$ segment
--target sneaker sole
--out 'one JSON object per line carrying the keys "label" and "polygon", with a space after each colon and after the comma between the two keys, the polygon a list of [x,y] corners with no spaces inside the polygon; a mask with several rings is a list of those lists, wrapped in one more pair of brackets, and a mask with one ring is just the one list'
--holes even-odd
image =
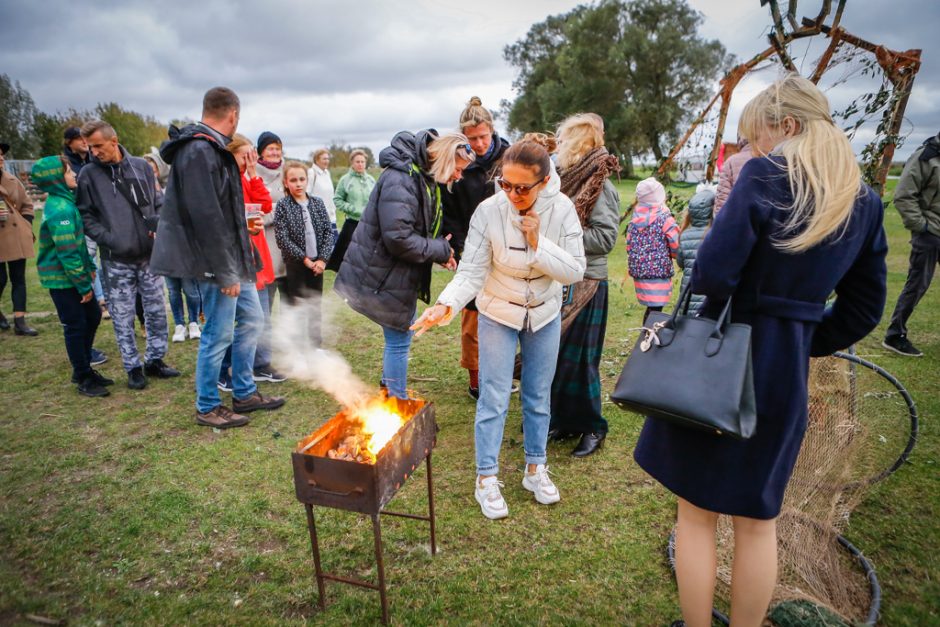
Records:
{"label": "sneaker sole", "polygon": [[532,493],[533,493],[535,500],[539,503],[545,505],[549,505],[557,503],[560,501],[560,494],[556,495],[553,500],[544,500],[540,497],[540,493],[535,489],[529,487],[523,479],[523,488]]}
{"label": "sneaker sole", "polygon": [[487,511],[478,495],[477,495],[475,491],[475,498],[481,508],[481,511],[485,517],[491,520],[497,520],[502,519],[508,517],[508,509],[503,513],[491,514]]}
{"label": "sneaker sole", "polygon": [[903,356],[910,357],[923,357],[923,352],[914,353],[910,353],[904,352],[890,345],[883,341],[881,344],[883,347],[896,353]]}
{"label": "sneaker sole", "polygon": [[235,420],[220,424],[213,424],[203,421],[197,417],[196,420],[196,425],[215,428],[223,430],[230,428],[243,426],[249,423],[250,419],[240,420]]}
{"label": "sneaker sole", "polygon": [[253,381],[257,382],[261,382],[280,383],[286,381],[286,378],[279,378],[266,376],[256,375],[252,375]]}
{"label": "sneaker sole", "polygon": [[82,390],[78,390],[79,394],[88,397],[95,398],[99,398],[109,396],[110,392],[107,390],[103,390],[103,393],[91,393]]}
{"label": "sneaker sole", "polygon": [[232,392],[232,388],[216,384],[219,391],[224,392]]}
{"label": "sneaker sole", "polygon": [[101,359],[95,361],[91,361],[88,363],[92,366],[95,366],[100,365],[106,362],[107,362],[108,359],[109,358],[105,357]]}
{"label": "sneaker sole", "polygon": [[185,338],[179,338],[173,337],[171,341],[175,343],[180,343],[184,342]]}
{"label": "sneaker sole", "polygon": [[274,410],[280,408],[286,403],[286,399],[283,399],[278,402],[248,407],[240,407],[233,405],[233,411],[236,413],[248,413],[261,410]]}

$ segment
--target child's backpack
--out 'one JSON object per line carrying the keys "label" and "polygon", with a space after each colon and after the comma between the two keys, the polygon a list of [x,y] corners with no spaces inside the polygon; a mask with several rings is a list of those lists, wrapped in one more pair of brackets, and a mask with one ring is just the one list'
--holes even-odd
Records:
{"label": "child's backpack", "polygon": [[628,269],[630,276],[636,279],[663,279],[672,277],[674,273],[674,267],[669,251],[669,247],[663,229],[664,224],[669,215],[666,211],[651,207],[650,212],[656,211],[656,217],[646,225],[640,225],[633,222],[629,225],[630,249],[628,256]]}

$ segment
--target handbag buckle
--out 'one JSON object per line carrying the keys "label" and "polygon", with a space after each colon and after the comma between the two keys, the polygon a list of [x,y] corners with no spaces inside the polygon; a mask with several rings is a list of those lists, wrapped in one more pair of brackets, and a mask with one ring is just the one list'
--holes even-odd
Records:
{"label": "handbag buckle", "polygon": [[648,352],[654,342],[658,347],[661,343],[657,332],[667,324],[664,320],[653,324],[652,328],[643,327],[647,334],[640,344],[641,352]]}

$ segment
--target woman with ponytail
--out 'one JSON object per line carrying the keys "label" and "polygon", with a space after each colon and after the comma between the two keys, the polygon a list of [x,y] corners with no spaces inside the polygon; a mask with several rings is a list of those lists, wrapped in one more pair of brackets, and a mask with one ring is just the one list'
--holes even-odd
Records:
{"label": "woman with ponytail", "polygon": [[832,121],[828,100],[812,82],[791,74],[767,88],[744,108],[741,126],[754,151],[700,248],[692,274],[692,292],[706,296],[703,316],[714,318],[732,297],[732,321],[750,324],[757,416],[756,434],[746,441],[700,432],[647,418],[633,455],[640,466],[679,498],[676,537],[676,572],[683,619],[689,627],[710,625],[716,573],[716,522],[719,514],[731,515],[735,526],[731,592],[731,624],[744,627],[761,625],[776,585],[777,546],[775,521],[806,430],[808,409],[807,382],[810,357],[830,355],[863,339],[879,323],[886,297],[886,241],[881,198],[860,181],[859,168],[847,137]]}
{"label": "woman with ponytail", "polygon": [[413,326],[419,334],[434,326],[447,323],[475,297],[478,310],[480,396],[476,407],[475,426],[476,468],[475,496],[485,517],[495,519],[507,517],[509,511],[500,491],[498,460],[510,398],[517,345],[522,347],[521,396],[526,467],[522,484],[541,505],[559,502],[559,492],[549,476],[546,453],[550,413],[550,395],[559,346],[562,286],[580,281],[585,269],[582,230],[573,204],[560,190],[560,181],[548,154],[555,144],[549,136],[531,133],[504,153],[498,185],[502,191],[481,203],[471,218],[464,253],[456,274],[432,307],[427,308]]}

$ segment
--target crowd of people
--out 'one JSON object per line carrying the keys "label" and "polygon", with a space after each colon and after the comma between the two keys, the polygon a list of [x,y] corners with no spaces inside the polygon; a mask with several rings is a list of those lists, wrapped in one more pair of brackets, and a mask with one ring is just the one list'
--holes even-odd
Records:
{"label": "crowd of people", "polygon": [[[237,133],[241,105],[235,92],[219,86],[205,93],[201,121],[171,132],[160,150],[140,158],[128,154],[111,126],[99,120],[66,131],[63,154],[42,158],[33,166],[32,181],[48,195],[39,232],[38,272],[61,320],[73,380],[82,394],[103,397],[114,382],[93,368],[103,357],[92,347],[103,313],[110,315],[130,389],[144,389],[149,378],[181,375],[165,361],[171,341],[197,340],[195,423],[222,429],[246,425],[251,411],[277,409],[286,399],[260,393],[256,383],[285,381],[271,362],[272,308],[277,298],[306,305],[305,330],[313,346],[321,343],[319,301],[327,269],[336,272],[334,288],[350,307],[380,327],[384,341],[381,383],[391,397],[408,398],[408,360],[413,338],[460,315],[461,367],[467,370],[467,392],[477,401],[474,425],[476,456],[474,496],[487,519],[505,518],[510,510],[501,492],[499,457],[511,393],[520,390],[525,468],[521,485],[542,505],[562,498],[548,470],[547,441],[578,438],[572,456],[591,456],[601,448],[609,430],[602,411],[599,367],[608,313],[608,265],[622,219],[618,193],[611,179],[621,168],[604,146],[604,122],[595,113],[576,114],[562,121],[554,134],[529,133],[513,144],[497,134],[491,113],[474,97],[458,117],[454,132],[399,132],[379,155],[379,180],[366,173],[366,153],[353,151],[350,169],[333,188],[328,150],[313,152],[311,165],[285,160],[280,137],[264,131],[254,143]],[[652,177],[639,183],[626,231],[629,273],[646,316],[670,303],[676,263],[695,294],[692,311],[713,318],[733,296],[732,319],[750,324],[758,421],[756,436],[738,441],[647,418],[634,452],[638,464],[679,498],[675,565],[685,624],[709,625],[715,581],[715,526],[719,512],[733,516],[735,533],[731,618],[734,624],[759,625],[769,604],[776,575],[775,520],[806,429],[808,360],[849,346],[874,330],[884,310],[887,248],[881,200],[860,181],[855,155],[844,133],[833,123],[826,97],[810,82],[792,74],[773,84],[746,105],[739,128],[743,150],[725,163],[718,191],[705,187],[692,196],[681,226],[669,210],[664,187]],[[920,354],[906,339],[906,321],[929,283],[937,260],[939,139],[914,152],[898,187],[897,205],[914,235],[910,274],[884,344],[906,355]],[[0,215],[1,292],[11,276],[16,334],[36,335],[26,323],[25,260],[33,256],[32,205],[16,179],[3,173]],[[433,263],[455,273],[432,301],[431,276]],[[146,333],[146,353],[139,355],[134,322],[139,316]],[[163,284],[169,292],[175,329],[168,325]],[[231,407],[222,402],[221,392],[232,392]]]}

